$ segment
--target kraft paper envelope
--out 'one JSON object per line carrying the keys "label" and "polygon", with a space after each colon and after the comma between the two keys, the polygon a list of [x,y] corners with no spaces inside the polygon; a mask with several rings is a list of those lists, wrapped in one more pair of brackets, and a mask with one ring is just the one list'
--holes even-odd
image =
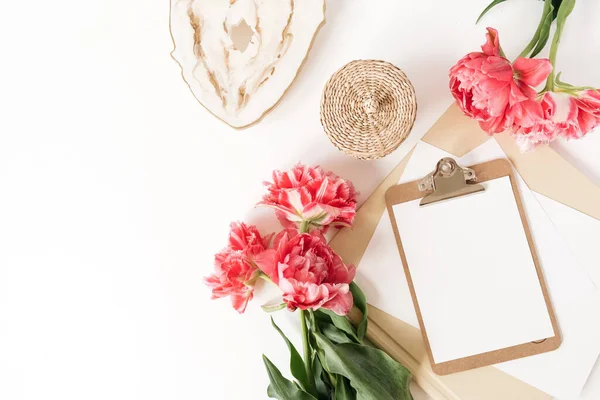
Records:
{"label": "kraft paper envelope", "polygon": [[[447,376],[437,376],[431,370],[424,345],[419,330],[373,307],[369,307],[369,339],[411,370],[416,381],[433,399],[478,400],[482,399],[491,400],[519,399],[528,400],[551,400],[550,396],[494,367],[486,367]],[[600,221],[600,188],[549,147],[540,148],[533,152],[522,154],[507,134],[497,135],[496,139],[520,174],[532,190],[573,208]],[[388,176],[357,212],[354,228],[340,231],[330,243],[347,263],[358,265],[375,229],[385,210],[385,191],[399,181],[410,153]],[[425,135],[423,141],[457,156],[462,156],[491,138],[480,130],[477,123],[463,116],[456,106],[452,105]]]}

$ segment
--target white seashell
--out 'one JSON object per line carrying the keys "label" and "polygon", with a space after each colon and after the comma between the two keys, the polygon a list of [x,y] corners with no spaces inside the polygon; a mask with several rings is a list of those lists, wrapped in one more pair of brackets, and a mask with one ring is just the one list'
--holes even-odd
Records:
{"label": "white seashell", "polygon": [[198,101],[217,117],[233,127],[240,128],[246,127],[258,121],[275,106],[293,81],[306,57],[316,33],[325,20],[325,0],[171,0],[171,32],[175,47],[171,55],[181,65],[183,77]]}

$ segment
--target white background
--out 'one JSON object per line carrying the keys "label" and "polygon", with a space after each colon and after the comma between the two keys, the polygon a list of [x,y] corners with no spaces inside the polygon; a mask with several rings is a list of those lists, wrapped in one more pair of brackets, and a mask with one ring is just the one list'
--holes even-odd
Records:
{"label": "white background", "polygon": [[[269,212],[252,209],[265,190],[261,184],[274,168],[287,168],[298,162],[319,163],[356,183],[363,201],[400,159],[405,148],[378,162],[358,162],[338,152],[323,134],[319,121],[319,96],[330,74],[350,60],[362,58],[386,59],[404,69],[417,89],[419,113],[413,136],[419,138],[452,101],[447,89],[447,70],[458,58],[482,44],[486,24],[498,27],[504,50],[513,58],[529,42],[543,5],[535,0],[511,0],[499,6],[479,27],[473,21],[488,1],[329,0],[326,25],[320,31],[304,69],[279,106],[256,127],[236,132],[211,116],[193,98],[169,54],[173,47],[168,27],[169,0],[41,1],[4,2],[0,7],[0,111],[0,399],[266,399],[267,380],[260,354],[265,353],[287,374],[288,352],[256,300],[242,317],[230,308],[228,301],[211,301],[201,278],[211,272],[213,254],[225,245],[229,221],[240,219],[259,224],[264,231],[277,228]],[[567,26],[559,56],[563,78],[573,84],[600,86],[600,2],[580,0]],[[600,184],[600,131],[577,143],[559,144],[559,149]],[[295,315],[280,311],[275,319],[299,346],[299,330]]]}

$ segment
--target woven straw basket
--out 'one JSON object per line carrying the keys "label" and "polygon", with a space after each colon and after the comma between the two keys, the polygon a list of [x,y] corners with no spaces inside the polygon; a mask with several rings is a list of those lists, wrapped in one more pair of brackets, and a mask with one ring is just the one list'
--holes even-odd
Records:
{"label": "woven straw basket", "polygon": [[410,132],[415,121],[417,105],[415,91],[407,76],[398,68],[387,62],[375,60],[357,60],[349,63],[336,72],[328,81],[323,92],[321,102],[321,123],[328,137],[337,148],[350,155],[359,159],[369,160],[381,158],[391,153],[403,142]]}

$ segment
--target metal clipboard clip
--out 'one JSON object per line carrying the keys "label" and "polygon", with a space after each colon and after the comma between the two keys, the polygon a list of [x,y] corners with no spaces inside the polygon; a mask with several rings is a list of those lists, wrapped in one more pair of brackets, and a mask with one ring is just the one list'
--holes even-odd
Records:
{"label": "metal clipboard clip", "polygon": [[433,193],[426,196],[420,201],[420,206],[423,206],[444,200],[475,193],[486,190],[482,185],[475,183],[477,178],[473,169],[460,167],[453,158],[448,157],[442,159],[438,162],[435,170],[419,181],[418,185],[419,191],[426,191],[433,190]]}

